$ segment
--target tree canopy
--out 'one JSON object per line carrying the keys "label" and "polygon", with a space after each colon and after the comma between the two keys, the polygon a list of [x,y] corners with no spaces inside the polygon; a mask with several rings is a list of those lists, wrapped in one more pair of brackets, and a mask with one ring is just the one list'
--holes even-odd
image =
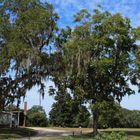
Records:
{"label": "tree canopy", "polygon": [[[0,1],[0,15],[1,13],[0,20],[0,78],[10,79],[6,86],[11,88],[6,88],[4,92],[6,92],[5,99],[10,97],[6,97],[8,95],[12,96],[14,93],[13,99],[17,98],[20,102],[20,97],[25,95],[27,89],[31,89],[36,84],[40,86],[40,93],[43,97],[44,93],[44,89],[45,85],[44,86],[43,80],[49,75],[50,69],[48,65],[50,50],[53,45],[55,41],[55,34],[57,31],[57,25],[58,15],[54,11],[53,6],[47,3],[42,2],[39,0],[23,0],[25,1],[17,0],[7,0],[3,1]],[[5,83],[1,83],[1,88],[5,87]],[[14,87],[14,92],[12,87]]]}
{"label": "tree canopy", "polygon": [[129,80],[131,80],[131,75],[130,73],[131,69],[131,65],[133,62],[135,54],[135,50],[137,49],[136,43],[136,39],[131,26],[129,18],[125,18],[119,14],[112,14],[107,11],[103,11],[96,9],[93,14],[90,13],[86,10],[82,10],[75,15],[75,21],[76,25],[66,43],[63,44],[64,48],[64,58],[67,66],[66,70],[70,88],[77,96],[82,97],[87,101],[91,101],[93,105],[94,126],[95,134],[97,133],[97,123],[99,114],[98,111],[98,105],[100,102],[107,101],[111,102],[116,100],[116,101],[120,102],[123,96],[128,95],[134,94],[134,92],[131,88],[129,84]]}

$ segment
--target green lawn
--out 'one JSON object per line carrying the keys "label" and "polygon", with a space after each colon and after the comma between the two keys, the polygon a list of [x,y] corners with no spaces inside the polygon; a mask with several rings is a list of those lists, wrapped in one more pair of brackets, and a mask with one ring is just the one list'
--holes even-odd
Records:
{"label": "green lawn", "polygon": [[16,138],[28,137],[33,136],[37,134],[34,130],[26,128],[0,128],[0,139]]}

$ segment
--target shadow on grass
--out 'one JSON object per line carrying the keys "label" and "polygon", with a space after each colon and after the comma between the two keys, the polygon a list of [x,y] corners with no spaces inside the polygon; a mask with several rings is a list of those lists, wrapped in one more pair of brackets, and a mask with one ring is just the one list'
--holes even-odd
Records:
{"label": "shadow on grass", "polygon": [[28,137],[34,136],[38,133],[37,132],[31,129],[27,128],[0,128],[0,138],[13,138]]}
{"label": "shadow on grass", "polygon": [[123,131],[129,136],[136,136],[140,137],[140,131]]}
{"label": "shadow on grass", "polygon": [[111,130],[106,130],[101,132],[109,132],[107,133],[116,132],[123,132],[127,134],[129,136],[135,136],[140,137],[140,129],[129,129],[125,128],[127,129],[114,130],[113,129]]}

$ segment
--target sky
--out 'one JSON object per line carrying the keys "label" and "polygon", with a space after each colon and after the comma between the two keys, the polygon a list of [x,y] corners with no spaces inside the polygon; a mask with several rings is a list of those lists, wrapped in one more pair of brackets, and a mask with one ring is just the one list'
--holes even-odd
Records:
{"label": "sky", "polygon": [[[60,27],[73,26],[73,16],[74,14],[82,9],[88,9],[91,13],[95,7],[99,4],[103,7],[104,10],[107,10],[112,13],[117,13],[117,12],[121,13],[124,17],[126,17],[130,18],[131,22],[131,25],[134,27],[140,26],[140,0],[47,0],[49,1],[43,0],[44,1],[53,4],[55,10],[58,14],[60,18],[58,22],[58,23]],[[121,103],[121,106],[125,108],[133,110],[134,109],[140,110],[140,93],[137,92],[137,88],[133,86],[132,87],[136,92],[136,94],[134,95],[124,97]],[[28,108],[30,108],[34,105],[39,105],[39,95],[37,87],[35,87],[27,93],[25,100],[26,101],[28,102]],[[46,93],[44,99],[43,101],[42,99],[41,105],[43,106],[47,113],[47,115],[50,110],[53,102],[53,97],[49,97],[48,94],[48,87],[51,85],[55,85],[50,81],[49,80],[46,84]],[[21,108],[23,108],[23,101],[21,104]]]}

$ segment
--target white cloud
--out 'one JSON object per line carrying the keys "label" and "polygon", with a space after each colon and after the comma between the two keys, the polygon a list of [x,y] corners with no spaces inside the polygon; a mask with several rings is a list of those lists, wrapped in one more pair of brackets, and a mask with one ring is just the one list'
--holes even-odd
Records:
{"label": "white cloud", "polygon": [[139,16],[139,12],[138,8],[140,8],[140,0],[120,0],[111,0],[113,1],[107,0],[48,0],[48,2],[52,3],[55,7],[56,12],[60,15],[60,18],[64,21],[61,21],[59,22],[63,22],[63,26],[66,22],[66,24],[71,24],[72,22],[73,15],[80,10],[84,8],[88,9],[90,11],[94,9],[97,5],[97,4],[101,4],[104,8],[106,10],[113,12],[113,13],[118,12],[122,13],[122,15],[126,16],[132,19],[132,24],[136,26],[136,18],[138,21]]}

